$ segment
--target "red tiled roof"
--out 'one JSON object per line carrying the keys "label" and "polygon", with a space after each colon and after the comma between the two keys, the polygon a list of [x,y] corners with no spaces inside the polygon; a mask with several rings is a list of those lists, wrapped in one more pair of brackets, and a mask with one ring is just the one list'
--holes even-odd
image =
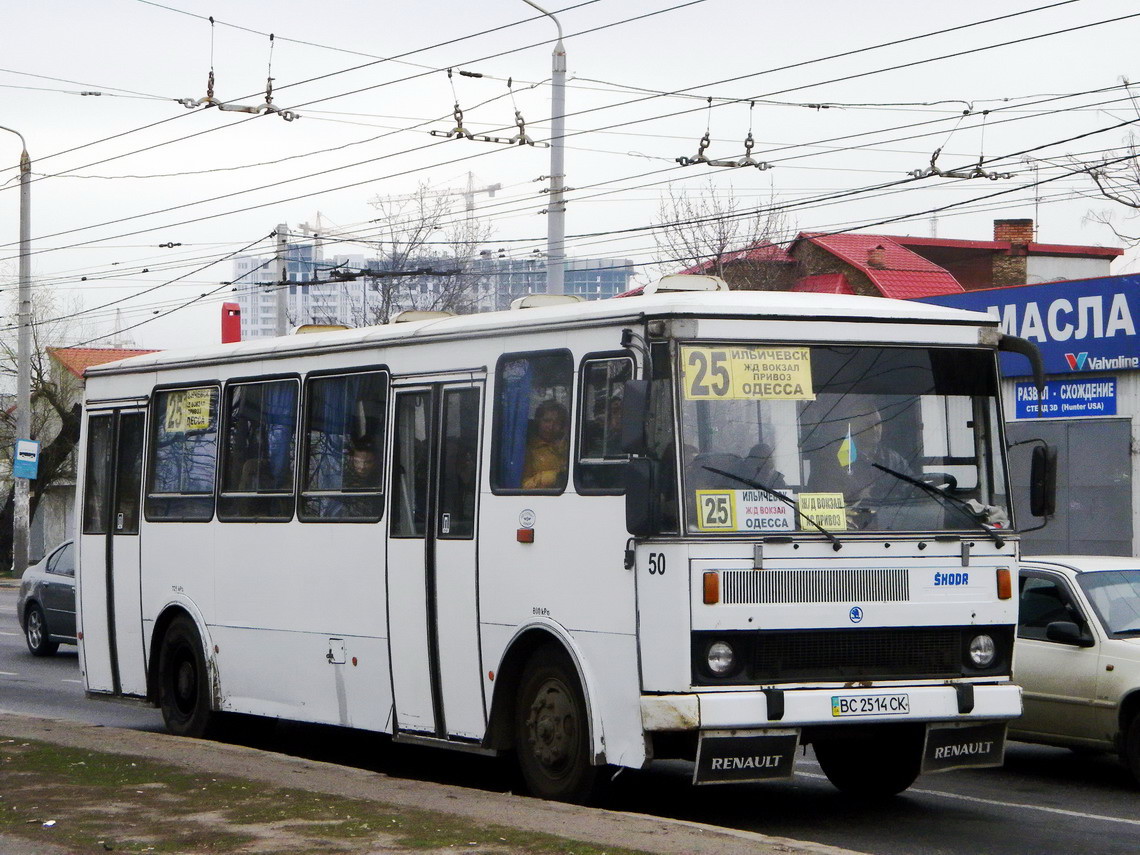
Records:
{"label": "red tiled roof", "polygon": [[836,273],[832,274],[819,274],[806,276],[797,281],[791,291],[798,292],[834,294],[842,294],[855,295],[854,290],[843,273]]}
{"label": "red tiled roof", "polygon": [[[885,236],[903,246],[918,246],[989,250],[990,251],[1008,251],[1012,245],[1010,241],[946,239],[927,237],[901,236]],[[1026,245],[1028,255],[1061,255],[1097,258],[1113,258],[1121,256],[1125,250],[1120,248],[1077,245],[1044,244],[1032,242]]]}
{"label": "red tiled roof", "polygon": [[[721,264],[726,265],[746,261],[765,261],[773,263],[794,263],[794,260],[783,246],[772,244],[766,244],[728,253],[720,257]],[[707,273],[712,268],[716,266],[717,260],[713,259],[697,264],[681,271],[680,274],[700,274]]]}
{"label": "red tiled roof", "polygon": [[[864,273],[885,297],[897,299],[908,299],[964,292],[962,286],[948,271],[912,252],[891,238],[881,235],[800,233],[793,245],[802,240],[810,241]],[[882,246],[882,267],[872,267],[869,263],[869,253]]]}
{"label": "red tiled roof", "polygon": [[66,348],[58,348],[48,347],[48,352],[54,357],[69,371],[78,378],[82,378],[86,368],[123,359],[134,356],[156,352],[156,350],[107,348],[84,348],[80,347]]}

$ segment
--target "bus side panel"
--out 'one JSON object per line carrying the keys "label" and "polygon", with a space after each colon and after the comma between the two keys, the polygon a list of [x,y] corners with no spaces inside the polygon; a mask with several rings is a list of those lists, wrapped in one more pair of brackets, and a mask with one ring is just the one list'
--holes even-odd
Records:
{"label": "bus side panel", "polygon": [[383,524],[287,523],[214,523],[216,535],[216,610],[210,622],[219,646],[218,663],[224,709],[377,730],[388,728],[391,704],[384,603]]}
{"label": "bus side panel", "polygon": [[146,654],[157,656],[162,640],[152,638],[153,628],[162,610],[173,602],[186,603],[190,612],[200,615],[207,624],[214,611],[214,526],[207,523],[160,523],[143,520],[140,530],[141,598]]}
{"label": "bus side panel", "polygon": [[[605,751],[608,762],[640,766],[645,758],[640,716],[633,571],[624,569],[624,498],[620,496],[578,496],[568,492],[560,496],[488,496],[483,503],[480,552],[480,598],[485,660],[489,667],[503,659],[504,647],[521,626],[546,622],[557,624],[570,636],[582,657],[581,665],[591,684],[587,689],[595,723],[595,751]],[[518,543],[516,533],[524,509],[533,512],[534,543]]]}

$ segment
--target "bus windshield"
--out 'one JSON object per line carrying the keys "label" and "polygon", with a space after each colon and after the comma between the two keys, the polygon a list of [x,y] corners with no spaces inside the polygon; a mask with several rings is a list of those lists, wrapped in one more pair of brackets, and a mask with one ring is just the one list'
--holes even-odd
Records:
{"label": "bus windshield", "polygon": [[1001,452],[995,354],[982,349],[836,345],[699,344],[680,347],[682,452],[686,529],[692,533],[743,533],[767,535],[796,532],[998,530],[1009,528],[1008,490]]}

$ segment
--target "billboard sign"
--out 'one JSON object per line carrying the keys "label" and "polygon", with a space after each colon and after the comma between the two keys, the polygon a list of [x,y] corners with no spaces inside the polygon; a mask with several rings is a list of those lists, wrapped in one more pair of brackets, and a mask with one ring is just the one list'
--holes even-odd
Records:
{"label": "billboard sign", "polygon": [[[1001,332],[1034,341],[1043,354],[1046,374],[1078,374],[1088,372],[1140,369],[1140,338],[1136,332],[1140,319],[1140,273],[1094,279],[1056,282],[1005,288],[997,288],[924,298],[922,302],[992,314],[1001,321]],[[1002,354],[1002,373],[1006,376],[1028,376],[1032,373],[1027,358],[1014,354]]]}

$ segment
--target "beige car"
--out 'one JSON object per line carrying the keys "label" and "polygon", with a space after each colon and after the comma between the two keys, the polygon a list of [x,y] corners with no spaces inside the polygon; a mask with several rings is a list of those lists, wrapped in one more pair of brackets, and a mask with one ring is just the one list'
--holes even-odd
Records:
{"label": "beige car", "polygon": [[1062,746],[1080,750],[1117,751],[1140,785],[1140,559],[1102,556],[1045,556],[1024,560],[1021,572],[1018,634],[1014,662],[1014,678],[1023,688],[1024,715],[1011,723],[1009,734],[1012,739]]}

